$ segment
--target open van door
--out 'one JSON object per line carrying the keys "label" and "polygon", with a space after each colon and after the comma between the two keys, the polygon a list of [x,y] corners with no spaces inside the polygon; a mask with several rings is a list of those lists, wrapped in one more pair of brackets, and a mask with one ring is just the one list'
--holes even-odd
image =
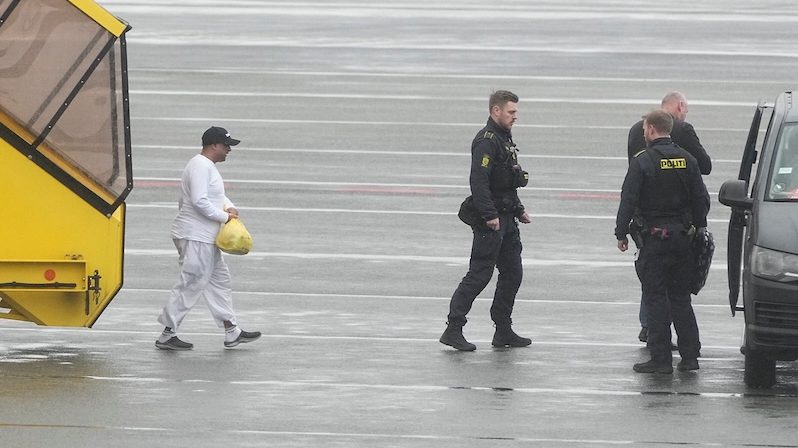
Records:
{"label": "open van door", "polygon": [[[732,315],[736,314],[741,280],[741,269],[746,221],[746,209],[737,207],[732,207],[731,215],[728,229],[727,250],[727,256],[729,292],[729,301]],[[742,156],[738,179],[744,182],[744,192],[747,197],[750,187],[750,179],[753,166],[757,159],[757,153],[756,148],[763,112],[768,106],[761,100],[756,108]]]}

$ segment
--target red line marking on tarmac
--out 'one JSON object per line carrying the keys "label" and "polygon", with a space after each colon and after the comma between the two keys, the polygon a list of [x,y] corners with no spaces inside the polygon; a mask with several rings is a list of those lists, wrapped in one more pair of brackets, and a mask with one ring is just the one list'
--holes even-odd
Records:
{"label": "red line marking on tarmac", "polygon": [[345,187],[340,189],[340,191],[350,193],[360,193],[383,194],[390,194],[388,195],[397,194],[420,195],[430,195],[434,193],[434,190],[430,189],[417,188],[395,187],[385,187],[374,186],[370,187]]}
{"label": "red line marking on tarmac", "polygon": [[606,200],[611,200],[616,201],[620,199],[620,194],[616,193],[561,193],[557,196],[562,199],[579,200],[587,199]]}

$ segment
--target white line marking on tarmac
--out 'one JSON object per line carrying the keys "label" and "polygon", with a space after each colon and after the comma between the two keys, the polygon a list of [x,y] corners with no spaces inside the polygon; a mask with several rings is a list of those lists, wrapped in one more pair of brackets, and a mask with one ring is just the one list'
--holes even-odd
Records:
{"label": "white line marking on tarmac", "polygon": [[[417,95],[378,94],[324,93],[292,92],[248,92],[218,91],[214,92],[183,90],[141,90],[130,90],[131,95],[177,96],[226,97],[255,98],[308,98],[331,99],[362,99],[412,101],[453,101],[484,102],[484,97]],[[604,98],[558,98],[536,97],[524,97],[524,103],[588,104],[637,105],[644,105],[655,106],[660,103],[660,99]],[[690,99],[691,106],[742,107],[755,107],[758,103],[750,101],[743,101],[700,100]]]}
{"label": "white line marking on tarmac", "polygon": [[471,52],[500,53],[522,53],[594,55],[655,55],[680,58],[691,57],[732,57],[780,58],[787,59],[798,58],[798,53],[786,50],[778,51],[746,50],[715,50],[711,49],[699,50],[673,49],[650,49],[646,52],[633,46],[625,47],[570,47],[514,45],[510,44],[501,46],[478,44],[418,44],[399,41],[377,41],[367,42],[358,35],[333,42],[323,43],[309,39],[286,40],[281,38],[241,39],[233,37],[209,36],[197,33],[186,36],[167,35],[133,36],[129,40],[134,45],[210,47],[222,48],[227,47],[252,48],[311,49],[333,51],[365,50],[433,52]]}
{"label": "white line marking on tarmac", "polygon": [[[468,265],[468,257],[436,257],[424,255],[401,255],[367,254],[321,253],[298,252],[251,252],[247,255],[251,258],[296,258],[308,260],[347,260],[370,261],[386,261],[457,264]],[[635,265],[630,256],[629,261],[572,260],[561,259],[557,260],[540,260],[525,258],[522,262],[524,266],[570,266],[605,269],[610,268],[628,268]],[[156,257],[171,257],[175,256],[175,251],[166,249],[133,249],[127,248],[124,255],[133,256]],[[711,271],[725,271],[727,266],[719,264],[712,264]]]}
{"label": "white line marking on tarmac", "polygon": [[[289,252],[249,252],[248,257],[268,257],[273,258],[282,257],[287,258],[336,260],[397,261],[424,262],[459,264],[468,264],[468,257],[449,257],[414,255],[361,254]],[[629,267],[634,263],[630,260],[622,262],[604,261],[570,260],[543,260],[525,259],[522,264],[530,266],[578,266],[602,268],[621,267]],[[125,248],[125,255],[150,257],[159,256],[168,256],[172,258],[176,251],[167,249],[141,249]]]}
{"label": "white line marking on tarmac", "polygon": [[[339,214],[343,213],[362,214],[414,215],[437,216],[456,216],[455,212],[422,211],[400,210],[375,210],[353,209],[323,208],[299,208],[277,207],[254,207],[240,206],[238,210],[251,211],[302,213],[330,213]],[[581,219],[604,220],[614,221],[617,217],[608,215],[576,215],[554,214],[532,214],[531,217],[541,219]],[[126,204],[128,208],[138,208],[145,209],[149,208],[168,209],[177,209],[176,203],[159,203],[134,203]],[[728,223],[728,219],[708,219],[708,222],[717,223]]]}
{"label": "white line marking on tarmac", "polygon": [[[343,341],[401,342],[407,342],[431,344],[441,347],[437,337],[433,339],[384,336],[354,336],[332,335],[282,334],[263,334],[262,338],[322,341],[328,341],[332,340]],[[145,330],[115,330],[98,328],[44,327],[2,327],[3,332],[69,333],[100,333],[149,337],[160,333],[162,327],[155,323],[153,331]],[[549,341],[535,339],[531,345],[542,345],[580,347],[602,347],[641,348],[641,343],[616,343],[604,341],[586,342],[549,340]],[[740,346],[702,345],[702,348],[714,350],[728,350],[739,353]],[[219,332],[180,332],[188,336],[218,338]],[[484,344],[489,344],[491,339],[474,339],[473,342]],[[45,342],[36,342],[37,347],[45,347],[49,345]],[[724,360],[733,358],[716,358]],[[84,340],[81,344],[86,345]]]}
{"label": "white line marking on tarmac", "polygon": [[[594,22],[616,20],[664,22],[729,23],[792,23],[796,21],[794,10],[788,7],[768,7],[738,9],[722,8],[700,4],[693,5],[688,14],[661,7],[639,4],[632,8],[622,5],[585,7],[577,2],[572,2],[580,7],[560,2],[550,5],[538,3],[520,4],[489,3],[471,4],[451,1],[425,2],[330,2],[244,1],[226,0],[224,11],[219,11],[216,3],[205,0],[182,0],[179,5],[162,1],[133,2],[108,0],[114,7],[114,11],[162,16],[180,16],[246,17],[273,16],[269,20],[288,20],[293,17],[304,18],[312,17],[321,22],[335,21],[342,18],[367,20],[390,19],[420,20],[424,19],[440,21],[445,19],[489,21],[517,19],[552,22],[560,21],[589,20]],[[192,36],[180,34],[180,38]]]}
{"label": "white line marking on tarmac", "polygon": [[[406,156],[413,157],[422,156],[445,157],[472,157],[469,152],[411,151],[369,150],[337,149],[318,149],[247,147],[236,148],[236,152],[242,151],[247,152],[287,153],[292,154],[300,153],[319,154],[341,154],[391,156]],[[594,156],[550,154],[534,154],[520,153],[518,158],[542,159],[587,160],[618,161],[628,161],[626,156]],[[169,145],[133,145],[134,150],[196,150],[197,146]],[[712,163],[727,163],[740,164],[740,160],[728,159],[712,159]]]}
{"label": "white line marking on tarmac", "polygon": [[[453,216],[457,213],[449,212],[406,211],[398,210],[372,210],[350,209],[339,209],[299,208],[273,207],[253,207],[239,206],[238,210],[249,211],[286,212],[292,213],[296,212],[313,213],[344,213],[383,214],[440,216]],[[127,204],[127,208],[157,208],[176,209],[177,205],[173,203],[149,203],[147,204]]]}
{"label": "white line marking on tarmac", "polygon": [[[308,293],[276,292],[242,291],[235,291],[235,295],[250,295],[268,297],[288,297],[319,298],[326,299],[335,298],[350,299],[407,300],[424,301],[431,300],[448,302],[451,297],[435,296],[415,296],[393,295],[359,294]],[[570,300],[528,299],[516,298],[515,302],[545,304],[554,304],[571,305],[575,304],[605,306],[611,305],[620,306],[639,306],[639,301],[624,302]],[[123,288],[120,293],[141,293],[167,295],[171,290],[151,288]],[[728,309],[730,305],[720,305],[697,303],[693,303],[693,307],[716,308]],[[487,297],[477,297],[477,301],[491,302],[493,298]]]}
{"label": "white line marking on tarmac", "polygon": [[[467,265],[470,260],[466,257],[447,257],[412,255],[360,254],[330,253],[275,252],[249,252],[248,257],[253,258],[291,258],[321,260],[346,260],[369,261],[418,262]],[[627,261],[578,260],[562,259],[553,259],[545,260],[524,258],[522,262],[523,266],[564,266],[605,269],[610,268],[629,268],[633,266],[631,258]],[[125,256],[132,256],[159,257],[163,256],[174,257],[174,250],[160,249],[141,249],[125,248]],[[723,264],[717,263],[711,266],[711,270],[724,271],[728,268]]]}
{"label": "white line marking on tarmac", "polygon": [[[243,118],[225,117],[221,118],[209,117],[170,117],[138,116],[131,119],[137,121],[192,122],[206,123],[211,122],[229,122],[263,124],[293,124],[352,125],[357,126],[366,125],[370,126],[433,127],[439,128],[447,126],[458,127],[465,127],[479,129],[484,123],[473,123],[435,122],[377,121],[345,120],[314,120],[251,118]],[[523,124],[516,123],[513,128],[523,127],[527,128],[578,129],[601,130],[628,130],[629,126],[595,126],[565,125]],[[744,130],[725,129],[729,132]]]}
{"label": "white line marking on tarmac", "polygon": [[[294,181],[265,179],[225,179],[225,184],[253,184],[276,185],[303,185],[326,186],[361,187],[415,188],[463,189],[469,189],[468,184],[425,184],[403,183],[358,182],[316,181],[312,181],[298,180]],[[526,190],[557,191],[619,193],[619,189],[599,189],[540,187],[525,187]],[[134,181],[181,182],[181,179],[176,177],[134,177]]]}
{"label": "white line marking on tarmac", "polygon": [[[433,151],[409,151],[341,149],[281,148],[253,147],[237,147],[234,151],[279,153],[341,154],[389,156],[407,156],[414,157],[418,156],[451,157],[471,157],[470,152],[466,151],[455,152]],[[622,156],[594,156],[549,154],[531,154],[519,153],[518,158],[559,159],[609,160],[626,161],[628,157]],[[133,145],[133,150],[196,150],[198,146],[176,145]],[[713,158],[713,162],[719,161]],[[734,162],[739,164],[739,160]]]}
{"label": "white line marking on tarmac", "polygon": [[[636,397],[648,395],[673,396],[690,396],[712,398],[745,398],[751,394],[732,392],[689,392],[667,391],[634,391],[579,388],[533,388],[529,387],[511,388],[501,388],[481,386],[457,386],[378,384],[334,382],[306,381],[254,380],[250,381],[242,380],[221,381],[215,380],[208,382],[244,386],[268,386],[276,388],[304,388],[365,389],[389,391],[440,392],[486,392],[493,393],[497,392],[534,394],[539,395],[575,395]],[[187,381],[182,379],[143,377],[118,377],[96,376],[87,375],[82,378],[100,381],[135,383],[177,383]],[[794,398],[793,394],[762,394],[761,396],[776,398]]]}
{"label": "white line marking on tarmac", "polygon": [[[318,124],[324,125],[383,126],[422,127],[465,127],[478,129],[484,126],[484,123],[422,122],[387,121],[334,120],[309,120],[287,119],[245,118],[224,117],[220,118],[210,117],[168,117],[138,116],[131,119],[135,121],[180,122],[206,123],[213,122],[269,124],[299,124],[303,125]],[[513,124],[514,128],[554,129],[607,130],[629,130],[629,126],[576,125],[572,124],[521,124]],[[732,132],[743,132],[748,133],[749,129],[711,128],[701,128],[700,131],[714,131],[727,133]]]}
{"label": "white line marking on tarmac", "polygon": [[[261,179],[224,179],[225,184],[249,184],[272,185],[287,185],[341,187],[365,187],[398,188],[404,189],[411,188],[461,189],[466,190],[470,188],[467,184],[426,184],[402,183],[356,182],[319,181],[299,180],[293,181],[283,180]],[[553,187],[536,187],[528,186],[523,189],[529,191],[592,193],[614,193],[620,195],[620,190],[616,189],[575,188]],[[172,182],[179,183],[182,179],[175,177],[134,177],[134,183],[137,181],[160,182]],[[717,196],[718,192],[709,192],[710,196]]]}
{"label": "white line marking on tarmac", "polygon": [[333,77],[358,77],[393,78],[444,79],[503,80],[515,80],[573,82],[581,84],[586,82],[631,83],[649,84],[653,83],[678,84],[688,83],[718,85],[737,84],[750,84],[760,86],[764,84],[785,85],[791,84],[794,80],[753,80],[654,78],[594,77],[535,75],[502,75],[468,74],[414,73],[353,71],[349,72],[333,71],[289,71],[273,70],[261,68],[239,67],[196,69],[177,67],[172,68],[150,67],[135,67],[128,70],[134,72],[205,74],[244,74],[267,75],[291,77],[302,76],[313,76],[326,78]]}
{"label": "white line marking on tarmac", "polygon": [[[405,440],[450,441],[493,441],[555,444],[620,445],[636,445],[663,444],[663,441],[584,439],[509,437],[436,435],[432,434],[399,434],[377,433],[334,432],[322,431],[286,431],[251,429],[240,429],[208,428],[192,428],[192,433],[212,433],[216,436],[221,434],[232,437],[253,435],[261,437],[268,436],[283,436],[298,437],[366,439]],[[142,432],[185,433],[183,428],[117,426],[101,425],[49,424],[33,424],[0,422],[0,428],[21,429],[85,429],[107,431]],[[716,447],[714,446],[739,446],[709,442],[680,442],[681,445]],[[771,447],[776,445],[759,445],[745,444],[746,447]],[[777,445],[786,448],[795,447],[795,445]],[[781,397],[778,395],[761,395],[765,397]],[[264,440],[259,438],[259,444],[263,444]],[[102,377],[92,379],[102,380]]]}

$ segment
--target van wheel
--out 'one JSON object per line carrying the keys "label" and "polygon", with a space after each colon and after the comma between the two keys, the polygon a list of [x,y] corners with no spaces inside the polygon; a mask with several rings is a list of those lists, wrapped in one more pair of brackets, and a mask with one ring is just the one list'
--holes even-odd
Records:
{"label": "van wheel", "polygon": [[744,380],[746,385],[752,388],[770,388],[776,383],[775,366],[775,360],[768,359],[760,352],[754,351],[747,347],[745,358],[745,369]]}

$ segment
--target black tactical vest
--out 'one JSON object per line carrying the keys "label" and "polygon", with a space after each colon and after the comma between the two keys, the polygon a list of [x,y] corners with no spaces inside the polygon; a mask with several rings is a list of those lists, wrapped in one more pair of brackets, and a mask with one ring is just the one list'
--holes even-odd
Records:
{"label": "black tactical vest", "polygon": [[490,177],[490,190],[494,193],[499,193],[519,188],[518,179],[520,167],[518,163],[518,159],[516,145],[510,140],[505,140],[499,135],[491,131],[486,131],[483,137],[490,139],[493,143],[497,143],[500,148],[495,155],[494,165]]}
{"label": "black tactical vest", "polygon": [[682,222],[689,225],[689,204],[687,161],[684,151],[670,141],[666,141],[649,146],[645,151],[636,157],[640,162],[644,177],[640,200],[640,211],[647,224],[652,225],[674,222]]}

